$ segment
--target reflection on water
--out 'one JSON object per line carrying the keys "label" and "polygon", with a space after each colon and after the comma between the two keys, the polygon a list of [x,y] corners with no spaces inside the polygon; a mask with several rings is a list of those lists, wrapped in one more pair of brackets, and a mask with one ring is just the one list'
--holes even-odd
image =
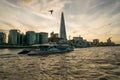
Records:
{"label": "reflection on water", "polygon": [[16,54],[23,49],[0,49],[0,80],[93,80],[120,80],[120,47],[93,47],[91,48],[79,48],[75,49],[75,51],[69,53],[63,54],[57,54],[45,56],[35,56],[21,55]]}

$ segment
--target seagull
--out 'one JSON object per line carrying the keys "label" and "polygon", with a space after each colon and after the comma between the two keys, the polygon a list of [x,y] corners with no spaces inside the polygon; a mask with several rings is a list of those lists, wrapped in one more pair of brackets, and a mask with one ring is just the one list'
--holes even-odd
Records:
{"label": "seagull", "polygon": [[54,10],[49,10],[49,13],[50,11],[52,15],[53,11]]}

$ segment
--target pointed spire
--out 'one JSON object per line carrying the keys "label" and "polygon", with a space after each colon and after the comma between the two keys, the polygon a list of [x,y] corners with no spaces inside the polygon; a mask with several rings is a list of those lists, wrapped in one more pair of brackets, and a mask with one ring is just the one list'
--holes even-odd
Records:
{"label": "pointed spire", "polygon": [[61,19],[60,28],[60,38],[65,39],[63,40],[67,40],[66,35],[66,31],[64,18],[64,13],[62,11],[61,15]]}

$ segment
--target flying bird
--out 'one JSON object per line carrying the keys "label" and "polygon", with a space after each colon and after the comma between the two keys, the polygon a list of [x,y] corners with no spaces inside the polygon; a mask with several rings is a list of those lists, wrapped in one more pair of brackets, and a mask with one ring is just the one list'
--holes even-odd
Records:
{"label": "flying bird", "polygon": [[53,10],[49,10],[49,11],[52,15],[53,11]]}

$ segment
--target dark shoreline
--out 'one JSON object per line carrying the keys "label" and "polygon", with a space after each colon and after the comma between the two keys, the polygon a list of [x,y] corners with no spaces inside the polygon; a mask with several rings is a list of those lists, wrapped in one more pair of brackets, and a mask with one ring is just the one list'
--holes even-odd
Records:
{"label": "dark shoreline", "polygon": [[[7,48],[11,49],[15,48],[13,49],[26,48],[34,48],[36,47],[31,45],[29,46],[25,46],[13,45],[0,45],[0,49],[4,49]],[[84,48],[97,47],[109,47],[120,46],[120,45],[116,45],[112,46],[95,46],[83,47],[74,47],[77,48]]]}

